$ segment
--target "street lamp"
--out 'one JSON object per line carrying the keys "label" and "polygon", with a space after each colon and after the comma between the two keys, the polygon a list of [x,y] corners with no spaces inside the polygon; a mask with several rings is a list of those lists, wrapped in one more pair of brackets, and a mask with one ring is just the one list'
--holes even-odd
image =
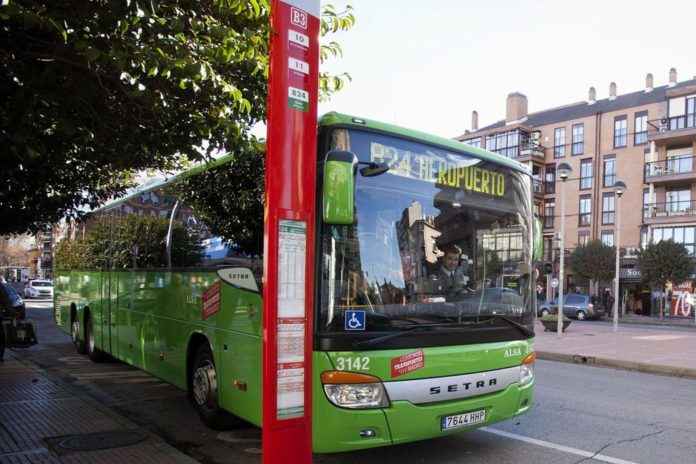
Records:
{"label": "street lamp", "polygon": [[561,208],[560,241],[560,257],[559,280],[558,306],[557,321],[557,336],[561,338],[563,331],[563,323],[564,313],[563,309],[564,303],[564,254],[565,216],[565,184],[572,171],[571,166],[565,162],[558,165],[556,171],[563,184],[560,192]]}
{"label": "street lamp", "polygon": [[618,331],[618,317],[619,293],[620,265],[620,221],[619,200],[627,188],[626,184],[620,180],[615,182],[614,186],[614,190],[617,197],[615,208],[615,214],[616,218],[615,222],[616,226],[615,243],[616,250],[615,265],[614,294],[613,317],[613,330],[614,332]]}

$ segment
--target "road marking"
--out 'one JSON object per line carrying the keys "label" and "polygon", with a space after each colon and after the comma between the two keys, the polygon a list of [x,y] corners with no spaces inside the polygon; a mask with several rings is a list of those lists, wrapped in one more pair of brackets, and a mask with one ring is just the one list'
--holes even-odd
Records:
{"label": "road marking", "polygon": [[666,341],[679,339],[688,337],[685,335],[650,335],[648,336],[636,336],[631,338],[638,340],[659,341]]}
{"label": "road marking", "polygon": [[592,452],[557,444],[542,440],[536,439],[513,433],[487,427],[480,428],[480,430],[493,434],[520,441],[576,455],[595,460],[612,464],[638,464],[638,463],[608,456],[601,454],[596,454]]}

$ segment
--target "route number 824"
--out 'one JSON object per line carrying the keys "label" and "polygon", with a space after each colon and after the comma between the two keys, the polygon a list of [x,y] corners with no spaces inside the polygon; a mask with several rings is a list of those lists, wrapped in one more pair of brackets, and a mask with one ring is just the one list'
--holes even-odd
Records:
{"label": "route number 824", "polygon": [[357,371],[364,370],[369,370],[370,358],[365,356],[363,357],[357,357],[353,358],[349,357],[338,357],[336,360],[336,368],[339,370]]}

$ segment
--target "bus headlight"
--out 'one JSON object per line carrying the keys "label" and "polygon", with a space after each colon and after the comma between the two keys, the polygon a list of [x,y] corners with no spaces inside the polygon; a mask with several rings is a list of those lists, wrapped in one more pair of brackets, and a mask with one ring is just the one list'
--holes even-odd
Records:
{"label": "bus headlight", "polygon": [[532,352],[524,358],[520,367],[520,386],[525,386],[532,382],[534,378],[534,365],[536,358],[536,353]]}
{"label": "bus headlight", "polygon": [[370,375],[339,371],[329,371],[321,374],[321,378],[324,390],[329,401],[335,405],[340,407],[354,409],[383,408],[389,406],[389,400],[383,385],[380,379]]}

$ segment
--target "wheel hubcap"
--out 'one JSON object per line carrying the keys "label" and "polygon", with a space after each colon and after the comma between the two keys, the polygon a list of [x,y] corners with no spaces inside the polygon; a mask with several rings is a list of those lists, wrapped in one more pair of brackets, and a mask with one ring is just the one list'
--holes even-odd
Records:
{"label": "wheel hubcap", "polygon": [[77,343],[79,338],[79,322],[77,321],[73,321],[72,326],[72,332],[71,330],[72,339],[73,343]]}
{"label": "wheel hubcap", "polygon": [[194,373],[193,378],[192,387],[194,399],[198,405],[203,405],[213,400],[217,392],[217,385],[215,369],[213,365],[208,362],[204,365],[198,367]]}
{"label": "wheel hubcap", "polygon": [[88,344],[90,353],[91,353],[94,351],[95,345],[94,336],[92,332],[92,330],[89,330]]}

